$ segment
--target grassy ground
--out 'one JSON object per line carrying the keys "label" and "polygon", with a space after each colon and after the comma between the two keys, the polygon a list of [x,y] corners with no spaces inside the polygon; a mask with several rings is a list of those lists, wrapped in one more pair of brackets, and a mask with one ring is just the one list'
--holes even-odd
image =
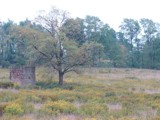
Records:
{"label": "grassy ground", "polygon": [[[6,89],[0,89],[0,119],[3,120],[160,120],[160,71],[153,70],[137,69],[85,69],[81,69],[80,74],[70,73],[65,76],[65,82],[63,87],[59,87],[57,83],[57,79],[55,75],[50,73],[51,70],[43,68],[38,68],[36,73],[37,81],[36,85],[34,87],[22,88],[18,88],[18,87]],[[4,82],[8,80],[8,70],[0,69],[0,81]]]}

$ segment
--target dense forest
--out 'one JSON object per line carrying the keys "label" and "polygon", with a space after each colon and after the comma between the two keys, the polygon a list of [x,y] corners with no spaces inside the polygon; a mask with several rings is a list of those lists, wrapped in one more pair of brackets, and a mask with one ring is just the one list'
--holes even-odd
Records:
{"label": "dense forest", "polygon": [[[46,65],[50,62],[55,69],[60,64],[63,56],[70,56],[62,60],[66,65],[63,73],[71,70],[72,66],[80,66],[86,63],[90,66],[95,67],[120,67],[141,68],[156,69],[160,69],[160,24],[146,18],[143,18],[139,20],[129,19],[128,18],[124,19],[119,27],[120,31],[116,31],[107,24],[102,21],[96,16],[86,16],[84,19],[80,18],[71,18],[67,16],[67,12],[57,9],[53,8],[49,13],[41,13],[33,22],[27,19],[18,23],[13,22],[15,21],[9,20],[4,22],[0,22],[0,66],[3,67],[19,66],[28,65]],[[52,44],[51,40],[55,39],[58,38],[58,40]],[[60,47],[56,49],[58,44]],[[57,52],[60,52],[58,57]]]}

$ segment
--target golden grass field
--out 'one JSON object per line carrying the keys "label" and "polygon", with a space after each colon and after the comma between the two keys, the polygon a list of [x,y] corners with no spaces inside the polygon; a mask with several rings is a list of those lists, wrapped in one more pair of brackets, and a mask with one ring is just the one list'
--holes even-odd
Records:
{"label": "golden grass field", "polygon": [[[16,85],[12,88],[5,89],[0,87],[0,120],[160,120],[160,71],[156,70],[136,69],[131,69],[93,68],[81,68],[79,74],[73,73],[69,73],[65,75],[65,82],[63,87],[58,86],[57,81],[56,73],[52,74],[49,69],[45,68],[37,68],[36,72],[36,76],[37,82],[35,86],[29,86],[25,88],[21,88]],[[9,81],[9,69],[0,69],[0,79],[1,83]]]}

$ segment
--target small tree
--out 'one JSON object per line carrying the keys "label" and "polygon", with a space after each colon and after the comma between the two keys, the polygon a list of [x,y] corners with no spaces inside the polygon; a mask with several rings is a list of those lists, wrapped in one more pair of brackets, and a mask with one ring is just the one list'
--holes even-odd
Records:
{"label": "small tree", "polygon": [[[86,43],[86,44],[79,46],[75,41],[71,40],[68,39],[65,34],[61,31],[62,26],[68,18],[68,13],[65,11],[60,10],[55,8],[52,8],[52,9],[49,13],[45,14],[44,13],[40,15],[36,18],[36,21],[49,33],[49,37],[47,38],[46,39],[45,44],[44,44],[40,47],[41,46],[34,45],[34,47],[43,57],[48,64],[49,62],[51,66],[58,72],[59,76],[59,85],[63,85],[63,80],[64,74],[71,71],[75,71],[75,67],[78,66],[83,65],[89,61],[90,61],[92,51],[96,48],[96,45],[91,47],[90,45]],[[100,46],[98,43],[97,46]]]}

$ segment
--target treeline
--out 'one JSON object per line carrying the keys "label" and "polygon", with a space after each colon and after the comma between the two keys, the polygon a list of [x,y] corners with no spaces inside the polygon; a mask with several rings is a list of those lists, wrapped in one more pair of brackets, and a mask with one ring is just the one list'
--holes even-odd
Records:
{"label": "treeline", "polygon": [[[139,68],[160,69],[160,25],[148,19],[135,20],[133,19],[124,19],[120,26],[120,31],[117,32],[107,24],[102,22],[98,17],[92,16],[87,16],[83,19],[79,18],[70,18],[66,20],[63,24],[60,29],[67,39],[72,40],[79,46],[83,44],[92,42],[92,45],[97,44],[102,44],[103,47],[92,50],[92,57],[90,65],[94,67],[124,67]],[[17,24],[10,20],[6,22],[1,22],[0,25],[0,66],[3,67],[17,66],[26,65],[40,65],[45,62],[37,52],[34,45],[41,44],[40,47],[45,47],[43,45],[47,39],[50,39],[50,37],[47,30],[42,27],[41,25],[36,22],[31,21],[27,19]],[[49,51],[50,48],[43,48]]]}

